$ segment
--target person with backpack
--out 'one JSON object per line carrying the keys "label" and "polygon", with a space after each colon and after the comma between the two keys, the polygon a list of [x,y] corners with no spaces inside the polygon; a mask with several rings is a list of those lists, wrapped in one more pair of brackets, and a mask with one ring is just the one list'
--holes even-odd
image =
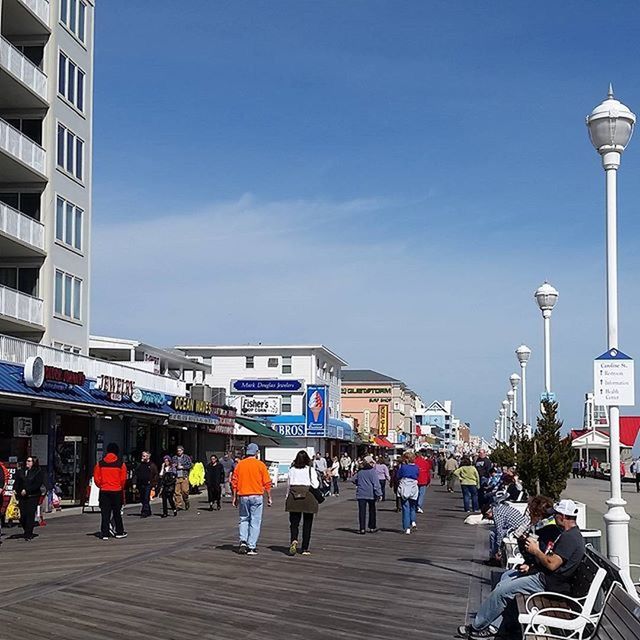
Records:
{"label": "person with backpack", "polygon": [[114,538],[119,539],[127,537],[123,524],[122,515],[124,492],[127,476],[127,468],[121,457],[118,445],[112,442],[107,445],[105,457],[94,466],[94,481],[99,490],[99,503],[101,514],[101,540],[108,540],[110,532],[110,522],[113,517],[115,528]]}
{"label": "person with backpack", "polygon": [[417,528],[417,522],[416,524],[418,504],[419,490],[418,482],[420,473],[420,469],[415,463],[416,458],[415,453],[411,451],[406,451],[403,456],[401,463],[396,472],[395,476],[398,488],[398,495],[401,501],[402,521],[402,527],[406,535],[411,534],[411,530]]}
{"label": "person with backpack", "polygon": [[163,462],[159,473],[162,498],[162,506],[163,512],[161,517],[164,518],[168,517],[168,507],[170,506],[173,512],[174,517],[177,516],[177,512],[175,500],[175,490],[177,478],[177,472],[170,456],[164,455]]}
{"label": "person with backpack", "polygon": [[[300,450],[296,456],[288,472],[288,488],[285,509],[289,514],[290,530],[290,539],[289,556],[295,556],[299,550],[302,555],[310,555],[309,547],[314,516],[318,513],[318,500],[316,496],[320,486],[317,470],[312,469],[312,462],[306,450]],[[299,528],[301,520],[303,524],[302,544],[299,548]]]}
{"label": "person with backpack", "polygon": [[[376,519],[376,501],[382,498],[382,492],[377,472],[374,467],[375,463],[373,456],[367,454],[364,458],[362,467],[356,473],[352,480],[356,487],[356,499],[358,503],[359,523],[359,534],[364,535],[367,531],[366,526],[368,522],[368,533],[375,533],[378,531]],[[368,510],[368,521],[367,520],[367,508]]]}

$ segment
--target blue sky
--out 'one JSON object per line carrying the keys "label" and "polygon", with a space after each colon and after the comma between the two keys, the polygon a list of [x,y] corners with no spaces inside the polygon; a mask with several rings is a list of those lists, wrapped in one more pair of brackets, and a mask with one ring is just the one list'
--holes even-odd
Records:
{"label": "blue sky", "polygon": [[[359,368],[373,368],[403,379],[427,399],[453,399],[455,412],[478,433],[489,435],[510,374],[518,369],[513,350],[523,341],[533,349],[529,372],[529,397],[536,398],[542,387],[542,320],[532,298],[534,289],[547,278],[561,291],[553,318],[553,386],[568,426],[581,423],[584,392],[591,389],[592,359],[605,350],[603,171],[587,136],[584,117],[604,97],[609,80],[623,102],[640,111],[640,79],[637,45],[640,17],[634,2],[617,2],[615,11],[597,2],[521,3],[348,1],[188,2],[111,0],[99,3],[96,13],[92,332],[143,339],[162,346],[178,343],[324,343]],[[624,156],[620,177],[620,242],[621,348],[632,355],[640,355],[638,259],[640,143],[636,138]]]}

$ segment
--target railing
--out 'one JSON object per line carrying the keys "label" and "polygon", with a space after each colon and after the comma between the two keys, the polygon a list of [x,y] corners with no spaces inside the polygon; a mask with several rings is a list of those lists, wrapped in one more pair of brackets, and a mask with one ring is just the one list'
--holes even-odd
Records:
{"label": "railing", "polygon": [[45,228],[43,224],[20,212],[5,204],[0,202],[0,231],[31,246],[44,251],[44,234]]}
{"label": "railing", "polygon": [[31,140],[4,120],[0,119],[0,149],[12,155],[39,173],[44,175],[46,163],[46,152],[42,147]]}
{"label": "railing", "polygon": [[30,323],[34,325],[43,326],[43,301],[39,299],[10,288],[0,285],[0,314],[21,321]]}
{"label": "railing", "polygon": [[21,2],[29,8],[45,25],[49,26],[50,5],[48,0],[21,0]]}
{"label": "railing", "polygon": [[35,65],[6,39],[0,35],[0,64],[5,68],[20,81],[27,86],[44,100],[47,101],[47,84],[48,80],[46,74]]}
{"label": "railing", "polygon": [[72,353],[47,346],[18,339],[10,336],[0,335],[0,360],[13,363],[24,364],[29,356],[40,356],[46,365],[50,365],[70,370],[83,372],[87,378],[94,379],[102,375],[110,376],[134,381],[135,385],[146,390],[172,395],[186,395],[186,386],[184,382],[124,365]]}

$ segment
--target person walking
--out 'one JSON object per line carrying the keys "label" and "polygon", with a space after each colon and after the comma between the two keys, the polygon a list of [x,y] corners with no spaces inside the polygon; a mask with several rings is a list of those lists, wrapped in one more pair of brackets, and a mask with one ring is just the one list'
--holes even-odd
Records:
{"label": "person walking", "polygon": [[454,473],[458,467],[458,463],[455,457],[451,453],[445,463],[445,467],[447,483],[446,482],[447,491],[451,493],[454,492],[455,478]]}
{"label": "person walking", "polygon": [[576,480],[579,476],[580,472],[580,462],[579,460],[575,460],[572,464],[572,478]]}
{"label": "person walking", "polygon": [[580,462],[580,476],[582,479],[586,478],[587,470],[587,463],[585,459],[581,459]]}
{"label": "person walking", "polygon": [[411,529],[417,528],[417,509],[419,493],[419,489],[418,482],[420,471],[419,467],[415,464],[415,453],[411,451],[406,451],[402,458],[402,461],[396,472],[396,480],[398,484],[398,495],[401,501],[402,519],[402,527],[406,535],[411,534]]}
{"label": "person walking", "polygon": [[340,460],[340,476],[343,482],[344,482],[348,479],[350,472],[352,460],[348,454],[349,453],[343,452],[342,456]]}
{"label": "person walking", "polygon": [[151,490],[158,485],[158,470],[156,465],[151,460],[151,454],[147,451],[143,451],[141,455],[141,461],[135,471],[133,488],[138,490],[140,496],[141,508],[140,518],[145,518],[150,517],[152,513],[150,504]]}
{"label": "person walking", "polygon": [[[356,485],[356,499],[358,503],[359,519],[359,534],[364,535],[367,530],[366,526],[368,522],[368,529],[369,533],[374,533],[378,532],[376,518],[376,501],[382,497],[382,493],[376,470],[374,469],[375,461],[372,455],[364,456],[363,465],[352,478],[352,482]],[[368,521],[367,520],[367,508],[368,510]]]}
{"label": "person walking", "polygon": [[233,470],[235,467],[235,462],[228,452],[226,452],[220,461],[220,463],[224,469],[225,477],[222,497],[231,497],[232,493],[231,486],[231,478]]}
{"label": "person walking", "polygon": [[122,513],[124,491],[127,478],[127,468],[121,457],[118,445],[112,442],[107,445],[105,457],[94,466],[94,483],[99,489],[99,503],[101,514],[101,540],[108,540],[110,532],[110,522],[113,517],[115,529],[114,538],[119,539],[127,537],[123,524]]}
{"label": "person walking", "polygon": [[159,474],[161,487],[162,501],[162,518],[168,517],[168,508],[171,507],[174,517],[177,516],[177,512],[175,500],[175,490],[177,475],[171,456],[165,455],[163,461]]}
{"label": "person walking", "polygon": [[637,492],[640,493],[640,455],[632,462],[630,470],[635,479],[636,489]]}
{"label": "person walking", "polygon": [[35,526],[35,520],[36,512],[40,498],[46,491],[44,484],[44,474],[39,464],[37,456],[29,456],[25,462],[25,466],[16,471],[15,476],[13,490],[19,505],[20,515],[20,523],[24,532],[24,540],[31,541],[34,537],[33,531]]}
{"label": "person walking", "polygon": [[421,514],[424,513],[424,506],[427,489],[431,481],[432,469],[432,460],[426,457],[426,452],[422,451],[415,455],[415,462],[420,472],[418,480],[419,495],[418,500],[417,513]]}
{"label": "person walking", "polygon": [[[289,513],[290,531],[290,539],[289,556],[295,556],[300,551],[302,555],[310,555],[309,548],[314,515],[318,513],[318,502],[312,490],[318,490],[320,485],[318,474],[312,467],[312,462],[307,452],[301,449],[296,456],[288,472],[288,486],[285,510]],[[303,524],[302,537],[302,546],[299,542],[299,529],[301,519]]]}
{"label": "person walking", "polygon": [[381,501],[385,501],[386,495],[386,484],[392,480],[390,475],[388,466],[384,463],[384,459],[380,456],[377,461],[374,467],[380,484],[381,494]]}
{"label": "person walking", "polygon": [[214,502],[217,510],[221,510],[221,497],[222,485],[225,479],[225,470],[223,466],[219,461],[217,455],[211,455],[210,460],[205,469],[205,483],[207,487],[209,510],[213,512],[214,506]]}
{"label": "person walking", "polygon": [[263,509],[263,498],[265,491],[268,498],[268,506],[272,506],[271,488],[272,484],[266,465],[258,459],[259,447],[254,443],[250,443],[246,449],[246,457],[238,463],[233,473],[232,482],[233,495],[232,502],[234,507],[239,505],[239,539],[239,554],[257,555],[257,544],[260,533]]}
{"label": "person walking", "polygon": [[176,471],[176,475],[175,500],[177,509],[181,509],[188,510],[190,506],[189,501],[189,471],[193,465],[191,457],[184,452],[184,447],[180,444],[176,450],[176,454],[173,458],[172,461]]}
{"label": "person walking", "polygon": [[437,472],[440,479],[440,486],[445,486],[446,482],[446,460],[445,455],[442,451],[438,456],[437,461]]}
{"label": "person walking", "polygon": [[339,496],[339,483],[338,485],[340,470],[340,464],[337,456],[335,456],[332,461],[332,463],[329,471],[332,485],[331,492],[333,496]]}
{"label": "person walking", "polygon": [[473,510],[475,512],[479,511],[478,496],[478,490],[480,486],[480,479],[477,467],[473,465],[468,457],[464,457],[461,461],[460,467],[454,472],[454,476],[460,481],[462,491],[464,508],[465,512],[469,513]]}

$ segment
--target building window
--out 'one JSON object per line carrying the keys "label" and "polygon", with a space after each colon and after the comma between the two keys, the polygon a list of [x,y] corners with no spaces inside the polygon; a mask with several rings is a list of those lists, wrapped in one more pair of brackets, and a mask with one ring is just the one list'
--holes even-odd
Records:
{"label": "building window", "polygon": [[290,356],[283,356],[282,361],[282,373],[285,374],[291,374],[292,372],[292,357]]}
{"label": "building window", "polygon": [[248,369],[253,369],[254,367],[254,356],[246,356],[245,359],[245,368]]}
{"label": "building window", "polygon": [[81,353],[80,347],[58,342],[54,342],[53,347],[60,350],[78,355]]}
{"label": "building window", "polygon": [[56,233],[56,240],[79,251],[82,251],[82,238],[83,210],[59,196],[56,201],[56,223],[55,227]]}
{"label": "building window", "polygon": [[70,319],[81,320],[82,284],[82,280],[72,275],[56,269],[55,275],[54,290],[54,308],[56,314]]}
{"label": "building window", "polygon": [[278,358],[276,357],[272,357],[268,358],[267,366],[270,368],[277,368],[278,366]]}
{"label": "building window", "polygon": [[87,6],[85,0],[60,0],[60,20],[81,42],[85,43],[86,25],[86,10]]}
{"label": "building window", "polygon": [[292,395],[282,395],[281,398],[281,413],[292,413]]}
{"label": "building window", "polygon": [[60,50],[59,57],[58,84],[58,93],[65,98],[83,113],[84,107],[84,95],[85,73]]}
{"label": "building window", "polygon": [[81,181],[83,180],[84,152],[84,142],[72,132],[63,125],[58,122],[57,143],[57,167],[74,176]]}

